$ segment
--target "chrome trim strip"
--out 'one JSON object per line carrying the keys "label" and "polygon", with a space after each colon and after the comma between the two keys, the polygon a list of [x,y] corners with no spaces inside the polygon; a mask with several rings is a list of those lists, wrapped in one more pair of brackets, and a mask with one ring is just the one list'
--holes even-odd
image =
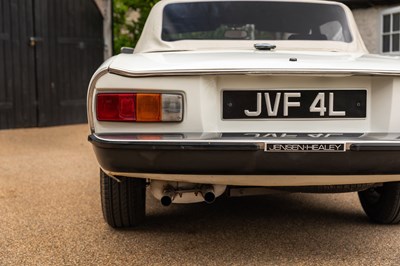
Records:
{"label": "chrome trim strip", "polygon": [[358,144],[360,143],[354,143],[350,145],[350,150],[353,151],[400,151],[400,143],[379,143],[371,142],[369,143],[364,143]]}
{"label": "chrome trim strip", "polygon": [[307,144],[311,145],[316,144],[344,144],[346,151],[352,150],[353,151],[357,151],[352,145],[364,145],[368,146],[381,145],[386,147],[391,145],[399,147],[400,151],[400,140],[357,140],[345,139],[341,140],[335,139],[330,140],[326,139],[312,140],[299,138],[294,140],[270,139],[261,140],[253,139],[224,139],[220,138],[206,139],[185,139],[181,138],[161,139],[139,139],[131,138],[128,136],[123,136],[125,138],[108,136],[104,137],[100,135],[93,134],[95,138],[101,141],[118,144],[126,143],[137,144],[179,144],[183,145],[193,143],[209,145],[216,144],[256,144],[260,149],[264,150],[267,144]]}
{"label": "chrome trim strip", "polygon": [[154,180],[176,181],[180,182],[216,184],[227,185],[254,186],[301,186],[324,185],[362,184],[400,181],[400,175],[284,175],[286,176],[278,175],[200,175],[178,174],[137,173],[113,172],[103,169],[108,175],[132,177],[135,178],[144,178]]}
{"label": "chrome trim strip", "polygon": [[94,119],[92,110],[93,102],[93,97],[95,86],[97,82],[101,77],[109,72],[107,67],[97,73],[96,76],[93,77],[90,83],[87,95],[87,110],[88,122],[90,127],[91,133],[94,133]]}
{"label": "chrome trim strip", "polygon": [[209,75],[321,75],[344,76],[400,76],[400,71],[396,70],[383,71],[363,69],[365,70],[346,69],[342,70],[328,69],[301,69],[297,70],[279,69],[244,69],[240,70],[234,69],[226,69],[222,70],[208,69],[203,70],[197,69],[182,71],[183,70],[153,71],[137,71],[131,72],[117,69],[109,68],[110,73],[122,76],[131,77],[151,77],[174,76],[186,76]]}

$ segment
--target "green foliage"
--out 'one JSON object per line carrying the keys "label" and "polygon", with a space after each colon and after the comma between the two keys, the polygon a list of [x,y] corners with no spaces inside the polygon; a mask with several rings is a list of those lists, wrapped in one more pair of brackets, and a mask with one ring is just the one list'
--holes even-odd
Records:
{"label": "green foliage", "polygon": [[[151,9],[159,0],[113,0],[113,12],[114,10],[113,18],[114,50],[114,54],[119,54],[120,48],[124,46],[135,47],[138,40],[143,29],[146,20]],[[133,12],[137,12],[140,15],[137,21],[130,21],[126,18]]]}

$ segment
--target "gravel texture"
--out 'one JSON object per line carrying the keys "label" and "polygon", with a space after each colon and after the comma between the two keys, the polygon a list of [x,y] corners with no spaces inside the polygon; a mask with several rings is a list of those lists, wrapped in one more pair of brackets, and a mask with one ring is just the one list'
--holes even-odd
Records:
{"label": "gravel texture", "polygon": [[400,226],[381,226],[370,224],[363,213],[355,193],[331,195],[287,194],[258,197],[219,199],[213,204],[176,205],[166,208],[149,196],[147,200],[148,217],[145,225],[129,230],[115,230],[107,226],[103,220],[100,206],[98,166],[90,145],[87,141],[88,129],[86,124],[62,127],[0,131],[0,265],[205,265],[378,265],[400,265]]}

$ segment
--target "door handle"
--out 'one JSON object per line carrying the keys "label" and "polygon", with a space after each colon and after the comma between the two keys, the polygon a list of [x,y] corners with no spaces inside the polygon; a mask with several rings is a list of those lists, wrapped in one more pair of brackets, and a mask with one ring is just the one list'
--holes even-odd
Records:
{"label": "door handle", "polygon": [[36,37],[32,36],[29,38],[29,44],[31,47],[35,47],[36,46],[38,42],[42,42],[43,40],[44,39],[40,37]]}

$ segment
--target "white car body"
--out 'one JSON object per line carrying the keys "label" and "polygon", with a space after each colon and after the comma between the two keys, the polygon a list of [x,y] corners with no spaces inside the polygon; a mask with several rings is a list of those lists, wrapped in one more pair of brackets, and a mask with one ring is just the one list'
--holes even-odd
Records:
{"label": "white car body", "polygon": [[[293,187],[373,184],[400,181],[400,104],[400,58],[370,55],[364,46],[350,10],[342,4],[325,1],[277,1],[284,3],[306,3],[339,7],[344,11],[352,41],[314,40],[190,40],[165,41],[161,38],[163,27],[163,9],[171,4],[208,2],[203,0],[178,1],[166,0],[158,3],[151,12],[139,42],[133,54],[121,54],[106,61],[93,76],[88,93],[88,118],[92,134],[89,138],[93,144],[101,169],[109,176],[118,180],[118,176],[148,179],[153,193],[159,199],[163,197],[167,187],[178,190],[172,197],[173,203],[203,202],[201,191],[194,189],[198,184],[212,185],[216,196],[221,195],[227,186]],[[99,121],[96,117],[96,94],[127,93],[174,93],[183,97],[182,122],[134,122]],[[279,91],[280,103],[282,111],[281,117],[258,117],[261,111],[254,107],[244,110],[247,118],[223,118],[224,92],[254,91],[268,107],[267,92]],[[365,90],[366,97],[365,117],[341,117],[345,112],[334,108],[335,90],[344,91]],[[323,96],[326,110],[321,110],[321,102],[315,99],[309,112],[321,112],[321,117],[307,118],[290,117],[290,113],[303,103],[298,96],[308,90],[318,90]],[[276,45],[276,49],[266,50],[254,49],[254,43],[267,43]],[[116,156],[124,145],[142,147]],[[269,100],[270,115],[276,106]],[[221,0],[212,3],[236,2]],[[270,162],[275,165],[263,167]],[[182,188],[189,188],[186,194]],[[251,152],[240,153],[243,149]],[[257,2],[273,2],[266,0]]]}

